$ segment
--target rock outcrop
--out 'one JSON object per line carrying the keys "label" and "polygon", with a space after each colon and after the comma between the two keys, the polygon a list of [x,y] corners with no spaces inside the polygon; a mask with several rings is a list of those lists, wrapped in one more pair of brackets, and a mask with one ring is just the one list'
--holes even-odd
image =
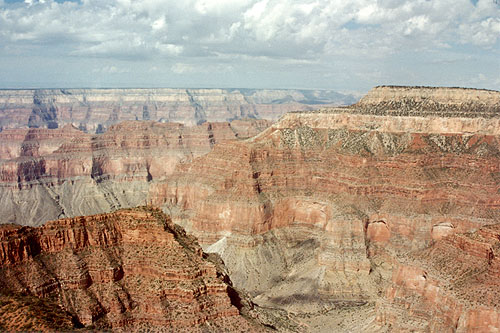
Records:
{"label": "rock outcrop", "polygon": [[[497,256],[499,238],[496,225],[500,224],[500,92],[459,88],[377,87],[356,105],[342,108],[325,108],[318,111],[288,113],[269,128],[246,140],[234,140],[236,133],[248,133],[261,126],[257,123],[206,124],[188,130],[180,125],[132,122],[112,128],[102,135],[92,136],[69,127],[60,129],[71,140],[45,156],[54,146],[50,129],[32,129],[23,136],[4,130],[0,135],[8,135],[22,144],[3,144],[0,152],[10,158],[4,165],[5,188],[10,189],[0,199],[19,203],[19,193],[34,193],[48,170],[67,170],[66,174],[78,174],[82,168],[90,169],[90,181],[101,189],[105,210],[122,205],[122,194],[132,193],[168,212],[172,219],[198,238],[206,251],[219,253],[235,286],[248,292],[257,304],[282,310],[299,323],[294,329],[317,331],[500,331],[498,300],[499,286]],[[78,183],[79,175],[58,185],[56,181],[44,192],[63,203],[59,207],[81,207],[85,210],[94,205],[94,193],[85,190],[68,192],[61,190]],[[42,215],[51,208],[29,210],[35,201],[25,197],[11,214]],[[63,159],[66,154],[74,154],[78,163]],[[33,133],[44,136],[45,140],[31,140]]]}
{"label": "rock outcrop", "polygon": [[207,123],[192,127],[174,123],[161,123],[149,121],[129,121],[113,125],[104,134],[94,135],[85,133],[70,125],[56,129],[13,129],[0,132],[0,205],[2,206],[1,223],[17,223],[27,225],[38,225],[50,219],[107,212],[123,207],[132,207],[146,203],[149,186],[168,177],[179,163],[184,163],[209,152],[216,143],[255,135],[268,126],[267,120],[239,120],[232,123]]}
{"label": "rock outcrop", "polygon": [[275,120],[286,112],[296,110],[312,110],[322,105],[347,105],[356,101],[352,96],[340,94],[332,91],[296,90],[203,89],[38,89],[36,90],[0,90],[0,129],[13,128],[56,128],[71,124],[88,133],[100,133],[115,123],[132,120],[149,120],[163,122],[176,122],[191,126],[207,122],[222,122],[248,118]]}
{"label": "rock outcrop", "polygon": [[396,331],[468,332],[494,332],[500,329],[500,277],[499,273],[500,225],[496,224],[483,227],[476,231],[463,234],[456,234],[444,237],[427,249],[409,254],[404,258],[394,271],[390,287],[386,290],[386,298],[378,302],[377,322]]}
{"label": "rock outcrop", "polygon": [[382,115],[426,116],[445,117],[482,118],[497,118],[500,105],[500,98],[497,91],[461,88],[416,87],[384,86],[380,86],[373,89],[357,103],[353,106],[353,110],[363,113]]}
{"label": "rock outcrop", "polygon": [[[412,88],[378,87],[357,105],[347,108],[324,109],[317,112],[297,112],[287,114],[267,130],[248,140],[217,145],[212,152],[187,164],[180,165],[167,182],[154,184],[150,189],[149,199],[172,213],[174,219],[198,237],[207,250],[219,253],[227,265],[233,282],[253,295],[257,303],[284,308],[299,313],[334,307],[337,301],[371,307],[392,284],[392,276],[400,270],[401,260],[409,251],[423,251],[437,240],[500,222],[500,92],[452,88]],[[431,100],[441,103],[436,107],[430,107],[431,103],[419,103],[416,98],[421,90]],[[403,101],[409,107],[402,112],[392,112],[393,100]],[[454,112],[443,111],[449,96],[455,96],[450,105]],[[377,328],[375,311],[369,311],[373,321],[365,327]]]}
{"label": "rock outcrop", "polygon": [[[228,286],[217,271],[216,265],[204,258],[203,252],[194,239],[185,235],[181,229],[173,224],[169,218],[158,210],[147,208],[136,208],[107,214],[50,221],[42,227],[35,228],[5,225],[0,228],[0,283],[2,294],[16,295],[24,294],[54,302],[72,316],[75,323],[98,330],[108,329],[128,331],[132,330],[195,331],[263,331],[262,327],[248,321],[242,317],[230,298]],[[2,322],[11,313],[7,310],[2,317]]]}

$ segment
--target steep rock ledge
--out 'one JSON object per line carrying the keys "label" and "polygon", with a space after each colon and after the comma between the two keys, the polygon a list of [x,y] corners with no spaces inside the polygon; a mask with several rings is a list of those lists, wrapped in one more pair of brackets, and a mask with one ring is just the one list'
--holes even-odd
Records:
{"label": "steep rock ledge", "polygon": [[205,330],[262,331],[261,327],[242,318],[237,308],[231,304],[227,284],[222,281],[215,265],[205,259],[202,251],[193,238],[188,237],[163,214],[158,210],[147,208],[136,208],[107,214],[51,221],[39,228],[5,225],[0,228],[0,285],[3,294],[26,294],[53,300],[83,325],[97,329],[129,330],[144,329],[161,329],[169,331],[201,331]]}
{"label": "steep rock ledge", "polygon": [[[167,182],[154,184],[150,189],[149,198],[173,214],[173,219],[195,234],[207,250],[219,253],[226,263],[235,285],[246,289],[254,296],[256,302],[314,316],[324,309],[333,309],[335,303],[347,302],[370,316],[362,327],[380,328],[375,319],[375,312],[366,308],[384,296],[400,266],[400,258],[410,251],[421,251],[441,239],[500,221],[500,145],[498,92],[486,91],[489,99],[470,102],[475,106],[484,104],[491,113],[483,118],[466,107],[460,115],[425,107],[394,114],[357,106],[308,112],[290,113],[261,134],[242,142],[220,144],[210,153],[190,163],[179,166]],[[467,105],[469,96],[483,96],[483,91],[465,90]],[[412,88],[407,98],[412,100],[419,89]]]}

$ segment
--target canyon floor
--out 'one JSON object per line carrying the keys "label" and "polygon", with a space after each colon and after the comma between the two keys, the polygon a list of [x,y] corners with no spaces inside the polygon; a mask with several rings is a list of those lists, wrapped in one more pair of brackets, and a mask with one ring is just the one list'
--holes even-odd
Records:
{"label": "canyon floor", "polygon": [[[0,131],[0,199],[2,208],[0,285],[7,303],[31,309],[57,306],[54,315],[62,328],[77,324],[87,329],[223,331],[347,332],[500,332],[500,92],[478,89],[379,86],[354,105],[285,113],[277,122],[250,119],[194,124],[161,123],[152,121],[128,121],[112,125],[102,134],[86,133],[70,122],[56,129],[40,121],[35,128],[13,128]],[[20,312],[3,318],[36,318],[32,327],[43,328],[48,319]],[[7,322],[0,323],[6,329],[24,329]]]}

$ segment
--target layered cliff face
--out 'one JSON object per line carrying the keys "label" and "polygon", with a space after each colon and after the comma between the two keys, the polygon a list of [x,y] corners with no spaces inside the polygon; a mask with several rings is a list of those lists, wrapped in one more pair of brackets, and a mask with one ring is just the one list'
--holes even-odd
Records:
{"label": "layered cliff face", "polygon": [[[65,312],[73,316],[73,323],[96,329],[130,330],[199,331],[262,331],[261,327],[247,321],[231,303],[227,285],[218,274],[216,265],[205,259],[202,251],[194,239],[185,235],[180,228],[173,225],[168,217],[158,210],[146,208],[136,208],[107,214],[52,221],[39,228],[35,228],[7,225],[0,227],[0,284],[2,292],[14,298],[29,297],[16,295],[23,294],[41,298],[39,302],[51,302],[57,304],[60,312]],[[8,317],[20,308],[3,311],[2,322],[8,327]],[[37,308],[31,308],[34,320],[39,317],[43,319],[44,314],[36,312]]]}
{"label": "layered cliff face", "polygon": [[46,90],[0,90],[0,128],[56,128],[71,124],[89,133],[100,133],[115,123],[131,120],[150,120],[164,122],[178,122],[190,126],[207,122],[220,122],[248,118],[256,118],[274,120],[286,112],[294,110],[312,110],[323,104],[338,105],[347,105],[356,101],[352,96],[340,94],[332,91],[296,90],[195,89],[50,89]]}
{"label": "layered cliff face", "polygon": [[[266,131],[246,141],[217,145],[212,152],[188,164],[180,165],[168,182],[155,184],[150,190],[149,199],[172,213],[175,221],[183,225],[200,239],[208,251],[218,252],[226,263],[235,284],[251,292],[256,302],[300,313],[320,313],[322,308],[334,311],[339,302],[361,309],[366,320],[358,324],[369,329],[397,327],[393,322],[375,319],[384,311],[373,307],[395,283],[392,276],[401,270],[408,252],[424,251],[437,240],[500,222],[500,92],[456,88],[414,88],[378,87],[361,100],[360,104],[347,108],[326,109],[311,113],[297,112],[288,114]],[[481,309],[472,305],[458,315],[462,327],[469,327],[484,314],[464,315]],[[431,307],[416,305],[423,312],[422,323],[432,316]],[[413,328],[435,331],[447,326],[417,325]],[[339,328],[352,329],[353,325],[344,322],[324,330]],[[436,307],[445,306],[439,298],[434,300]],[[451,112],[443,111],[449,98]],[[394,316],[394,322],[405,321],[403,317]],[[399,101],[395,112],[393,101]],[[425,98],[418,99],[420,91]]]}
{"label": "layered cliff face", "polygon": [[[38,216],[40,223],[47,214],[87,214],[96,207],[103,211],[144,202],[161,206],[173,219],[199,238],[206,251],[220,253],[235,287],[247,290],[257,304],[289,311],[289,316],[299,323],[294,329],[318,332],[345,331],[492,331],[500,329],[499,312],[496,295],[500,293],[496,260],[499,238],[496,225],[500,224],[500,92],[454,88],[377,87],[357,104],[347,108],[325,108],[318,111],[289,113],[268,129],[246,140],[233,140],[256,133],[266,126],[261,122],[206,123],[198,127],[142,122],[128,122],[113,126],[104,135],[89,135],[69,126],[55,130],[37,129],[1,132],[9,140],[0,140],[0,152],[6,157],[2,165],[3,192],[0,199],[14,207],[5,214],[11,221]],[[57,136],[64,137],[65,144],[58,144]]]}
{"label": "layered cliff face", "polygon": [[499,272],[500,224],[483,227],[473,232],[446,236],[425,250],[408,254],[404,261],[394,270],[390,286],[386,292],[386,298],[378,302],[377,323],[398,331],[413,331],[418,330],[438,332],[494,332],[500,329],[500,277]]}
{"label": "layered cliff face", "polygon": [[0,223],[17,223],[27,225],[38,225],[50,219],[67,216],[74,216],[108,212],[121,207],[131,207],[146,203],[146,199],[149,187],[154,182],[165,180],[179,163],[184,163],[209,152],[216,143],[255,135],[268,126],[267,120],[239,120],[232,123],[207,123],[197,126],[186,126],[175,123],[162,123],[147,121],[131,121],[113,125],[103,134],[93,135],[82,132],[70,125],[57,129],[13,129],[0,132],[0,204],[2,208]]}

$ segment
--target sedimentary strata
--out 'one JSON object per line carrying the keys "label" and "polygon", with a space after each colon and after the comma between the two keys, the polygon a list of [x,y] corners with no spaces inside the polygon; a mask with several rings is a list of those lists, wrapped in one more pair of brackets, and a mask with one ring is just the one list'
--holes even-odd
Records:
{"label": "sedimentary strata", "polygon": [[38,225],[50,219],[69,216],[85,215],[105,212],[124,207],[132,207],[146,203],[149,186],[168,177],[179,163],[184,163],[209,152],[216,143],[255,135],[268,126],[267,120],[238,120],[231,123],[207,123],[197,126],[187,126],[175,123],[161,123],[149,121],[129,121],[111,126],[105,133],[97,135],[85,133],[70,125],[57,129],[10,129],[0,132],[0,204],[2,208],[0,223],[16,223],[26,225]]}
{"label": "sedimentary strata", "polygon": [[[264,331],[259,325],[250,323],[240,315],[239,310],[234,306],[228,293],[228,286],[218,274],[216,265],[205,259],[202,251],[194,239],[186,236],[180,228],[172,224],[169,218],[158,210],[147,208],[136,208],[107,214],[50,221],[42,227],[36,228],[5,225],[0,228],[0,285],[3,295],[28,295],[55,303],[60,307],[59,311],[71,314],[74,324],[100,330],[107,329],[128,331],[132,330],[197,331]],[[33,317],[43,317],[41,313],[32,312]],[[6,311],[2,321],[12,312]]]}
{"label": "sedimentary strata", "polygon": [[[91,180],[106,185],[107,201],[132,187],[147,202],[160,206],[179,224],[197,237],[206,251],[218,253],[224,261],[234,286],[246,290],[257,304],[286,311],[298,324],[291,329],[317,331],[494,331],[500,329],[497,296],[500,292],[497,272],[498,228],[500,221],[500,93],[495,91],[454,88],[404,87],[376,87],[356,105],[342,108],[326,108],[313,112],[293,112],[285,115],[271,127],[246,140],[233,140],[237,126],[220,124],[202,129],[203,139],[193,139],[197,144],[181,146],[175,131],[165,144],[177,154],[173,162],[163,161],[153,167],[154,160],[163,158],[165,150],[147,153],[151,142],[161,142],[151,124],[146,131],[153,136],[144,136],[144,130],[135,129],[128,135],[113,133],[113,127],[101,137],[92,136]],[[39,152],[51,150],[50,130],[38,129],[46,138],[38,144],[22,139],[18,149],[4,144],[1,151],[27,172],[6,174],[13,193],[17,183],[13,179],[20,176],[21,184],[31,184]],[[68,144],[59,149],[66,153],[88,149],[84,133],[79,132]],[[199,149],[210,153],[186,155],[184,149],[191,146]],[[60,167],[47,168],[47,161],[40,164],[46,170],[56,170]],[[82,160],[72,171],[86,165]],[[76,131],[72,127],[59,130]],[[118,187],[121,181],[127,188]]]}
{"label": "sedimentary strata", "polygon": [[88,133],[101,133],[115,123],[133,120],[149,120],[163,122],[176,122],[191,126],[207,122],[221,122],[249,118],[274,120],[286,112],[296,110],[312,110],[322,105],[347,105],[356,101],[352,96],[340,94],[333,91],[307,90],[260,90],[238,89],[35,89],[31,90],[0,90],[0,129],[13,128],[59,128],[70,124]]}
{"label": "sedimentary strata", "polygon": [[[500,92],[453,88],[377,87],[353,107],[289,113],[263,133],[245,141],[217,145],[212,152],[188,164],[180,165],[167,182],[151,187],[150,199],[174,214],[174,219],[196,235],[209,251],[218,252],[226,263],[235,284],[249,291],[258,303],[284,308],[299,313],[334,307],[335,301],[371,306],[387,293],[408,252],[425,250],[438,240],[500,222],[500,117]],[[436,331],[449,326],[435,326],[427,320],[433,315],[430,309],[420,324],[416,323],[412,328]],[[374,309],[369,329],[396,327],[389,321],[377,321]],[[461,312],[458,316],[463,327],[470,327],[475,319]],[[409,106],[402,109],[394,100]],[[472,306],[470,314],[480,309]],[[497,313],[495,307],[488,310]]]}

